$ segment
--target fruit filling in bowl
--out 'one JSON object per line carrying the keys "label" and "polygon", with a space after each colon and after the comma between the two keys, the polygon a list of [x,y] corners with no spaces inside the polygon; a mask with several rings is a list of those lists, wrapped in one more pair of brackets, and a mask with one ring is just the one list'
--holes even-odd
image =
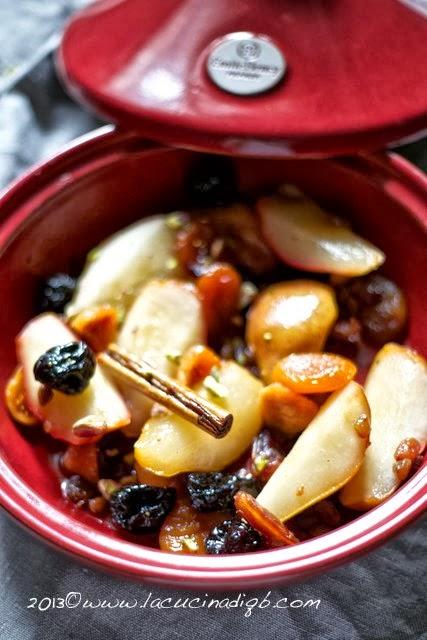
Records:
{"label": "fruit filling in bowl", "polygon": [[238,192],[232,166],[225,158],[201,159],[189,175],[190,208],[144,218],[116,233],[91,250],[81,274],[53,273],[41,286],[35,314],[16,337],[17,366],[4,390],[7,410],[28,439],[43,434],[63,496],[73,509],[88,511],[129,539],[172,553],[201,554],[245,553],[296,544],[332,530],[388,498],[419,467],[427,436],[427,364],[421,355],[404,344],[408,318],[405,292],[381,272],[387,255],[352,229],[343,210],[340,217],[325,210],[293,185],[283,184],[268,192]]}

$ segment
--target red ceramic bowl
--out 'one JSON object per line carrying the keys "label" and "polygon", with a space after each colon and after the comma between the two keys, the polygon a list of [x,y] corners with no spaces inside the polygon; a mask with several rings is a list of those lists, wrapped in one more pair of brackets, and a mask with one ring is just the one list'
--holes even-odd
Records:
{"label": "red ceramic bowl", "polygon": [[[0,328],[2,355],[0,366],[0,388],[4,385],[15,364],[14,337],[33,312],[33,298],[39,278],[58,270],[73,270],[81,264],[87,251],[107,235],[148,213],[178,208],[183,199],[186,170],[193,157],[193,152],[154,147],[133,136],[107,128],[84,137],[51,160],[22,177],[0,198]],[[54,468],[49,464],[45,441],[27,435],[12,423],[4,407],[0,402],[0,501],[7,511],[42,537],[79,558],[113,571],[164,584],[206,589],[259,587],[309,576],[347,561],[388,539],[422,512],[426,505],[427,464],[385,503],[333,532],[293,547],[251,554],[222,557],[175,556],[123,539],[94,516],[75,509],[63,502]],[[283,181],[294,182],[320,201],[347,214],[358,229],[385,251],[387,258],[386,270],[408,294],[410,309],[409,343],[427,355],[427,298],[421,294],[427,269],[427,178],[395,154],[338,160],[281,160],[235,159],[242,188],[269,187]]]}

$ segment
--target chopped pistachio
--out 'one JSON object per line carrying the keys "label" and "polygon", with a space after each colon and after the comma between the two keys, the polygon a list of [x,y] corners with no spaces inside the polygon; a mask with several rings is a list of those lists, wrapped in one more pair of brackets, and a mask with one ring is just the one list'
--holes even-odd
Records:
{"label": "chopped pistachio", "polygon": [[198,545],[194,538],[190,536],[185,536],[182,540],[183,546],[187,547],[188,550],[192,552],[197,552],[198,550]]}
{"label": "chopped pistachio", "polygon": [[117,491],[120,487],[119,483],[111,479],[100,479],[97,484],[98,489],[101,494],[108,502],[111,498],[113,493]]}
{"label": "chopped pistachio", "polygon": [[214,378],[213,375],[208,375],[204,380],[203,385],[214,397],[219,398],[226,398],[228,395],[228,389]]}
{"label": "chopped pistachio", "polygon": [[265,455],[259,454],[254,460],[254,465],[257,472],[260,473],[265,469],[268,463],[268,459]]}
{"label": "chopped pistachio", "polygon": [[220,375],[218,367],[213,367],[211,370],[210,374],[214,379],[215,381],[219,383],[220,381]]}
{"label": "chopped pistachio", "polygon": [[249,306],[252,302],[258,293],[258,288],[252,282],[248,281],[244,281],[240,287],[239,300],[239,309],[243,309]]}
{"label": "chopped pistachio", "polygon": [[87,255],[87,261],[88,263],[92,263],[98,259],[101,253],[101,251],[99,247],[94,247]]}
{"label": "chopped pistachio", "polygon": [[166,359],[173,364],[179,365],[182,357],[182,353],[178,351],[173,351],[166,353]]}
{"label": "chopped pistachio", "polygon": [[176,258],[174,257],[169,257],[166,262],[166,268],[171,271],[175,269],[178,265],[178,262]]}
{"label": "chopped pistachio", "polygon": [[247,355],[244,351],[240,350],[239,349],[235,355],[235,357],[236,361],[239,365],[244,366],[247,364],[248,359]]}
{"label": "chopped pistachio", "polygon": [[173,212],[167,215],[166,220],[166,225],[172,230],[177,230],[181,229],[184,225],[187,219],[187,217],[185,213],[177,211],[178,212]]}

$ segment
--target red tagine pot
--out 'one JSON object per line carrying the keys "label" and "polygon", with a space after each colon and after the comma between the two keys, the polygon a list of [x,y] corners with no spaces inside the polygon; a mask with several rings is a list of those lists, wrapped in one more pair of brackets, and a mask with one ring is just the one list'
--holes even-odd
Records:
{"label": "red tagine pot", "polygon": [[[0,386],[2,390],[15,366],[14,338],[32,314],[40,280],[53,272],[77,272],[90,249],[113,232],[148,214],[185,208],[187,173],[201,151],[211,150],[232,155],[241,190],[270,189],[283,182],[294,183],[319,202],[349,218],[357,230],[383,250],[387,257],[384,271],[407,293],[409,307],[408,344],[427,356],[427,298],[424,294],[427,269],[427,178],[397,154],[367,151],[421,130],[427,122],[427,71],[420,43],[427,39],[427,20],[411,9],[412,1],[380,0],[376,3],[267,2],[215,3],[215,12],[202,0],[167,0],[156,5],[138,0],[101,0],[76,16],[67,30],[57,62],[68,88],[79,100],[119,123],[84,136],[48,161],[24,175],[0,196],[0,325],[1,337]],[[55,442],[48,451],[46,439],[16,426],[0,402],[0,502],[8,512],[34,532],[75,557],[112,572],[171,586],[206,589],[250,589],[305,578],[346,562],[386,541],[421,514],[427,505],[427,459],[412,478],[382,504],[332,532],[294,546],[262,552],[215,557],[167,554],[122,535],[94,515],[74,507],[62,498],[55,463]],[[144,140],[148,137],[182,147],[174,149]]]}

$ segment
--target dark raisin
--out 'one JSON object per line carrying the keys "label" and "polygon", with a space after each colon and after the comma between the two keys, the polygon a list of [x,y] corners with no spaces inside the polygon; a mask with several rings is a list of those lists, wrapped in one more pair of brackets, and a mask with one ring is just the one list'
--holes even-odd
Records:
{"label": "dark raisin", "polygon": [[341,286],[337,291],[337,296],[340,309],[344,315],[356,317],[361,323],[363,336],[370,341],[378,345],[401,338],[405,328],[407,319],[407,307],[404,294],[394,282],[377,273],[353,279]]}
{"label": "dark raisin", "polygon": [[49,387],[68,395],[73,395],[81,393],[88,385],[90,380],[94,373],[96,364],[94,356],[87,344],[83,342],[71,342],[66,344],[56,346],[48,350],[38,359],[34,366],[34,375],[36,380]]}
{"label": "dark raisin", "polygon": [[233,509],[233,497],[238,490],[243,490],[256,496],[260,489],[256,480],[252,475],[244,471],[235,474],[231,474],[222,472],[200,473],[190,473],[187,478],[187,490],[189,494],[192,505],[197,510],[206,512],[211,511]]}
{"label": "dark raisin", "polygon": [[65,307],[72,299],[76,286],[76,280],[67,274],[63,273],[58,273],[49,277],[43,284],[41,288],[39,306],[41,311],[51,311],[57,313],[62,313]]}
{"label": "dark raisin", "polygon": [[176,499],[176,490],[170,487],[166,488],[140,484],[133,484],[125,487],[115,492],[111,497],[110,506],[112,518],[113,522],[118,526],[128,531],[139,533],[154,531],[160,527],[166,517],[173,507]]}
{"label": "dark raisin", "polygon": [[265,546],[261,534],[244,521],[237,518],[225,521],[221,524],[213,528],[206,541],[206,550],[208,554],[218,555],[219,554],[246,553],[260,550]]}
{"label": "dark raisin", "polygon": [[100,473],[100,477],[105,478],[110,478],[115,480],[119,480],[124,476],[131,475],[134,466],[123,459],[125,455],[133,452],[133,447],[134,441],[126,436],[119,430],[114,432],[110,433],[103,437],[99,444],[99,453],[98,457]]}
{"label": "dark raisin", "polygon": [[269,430],[264,429],[253,440],[251,455],[251,470],[254,476],[259,479],[262,483],[266,483],[277,468],[281,463],[284,457],[279,449],[278,443],[274,442],[273,436]]}
{"label": "dark raisin", "polygon": [[61,484],[61,490],[64,498],[81,507],[86,505],[91,498],[95,497],[96,493],[95,488],[87,481],[79,475],[74,475],[64,480]]}
{"label": "dark raisin", "polygon": [[360,322],[354,317],[339,319],[332,330],[327,343],[327,351],[340,354],[351,359],[355,358],[361,345],[362,336],[361,335],[362,327]]}
{"label": "dark raisin", "polygon": [[225,157],[217,156],[206,156],[201,158],[191,171],[189,178],[189,193],[191,201],[195,206],[208,207],[222,205],[229,203],[235,198],[237,192],[235,171],[231,160]]}

